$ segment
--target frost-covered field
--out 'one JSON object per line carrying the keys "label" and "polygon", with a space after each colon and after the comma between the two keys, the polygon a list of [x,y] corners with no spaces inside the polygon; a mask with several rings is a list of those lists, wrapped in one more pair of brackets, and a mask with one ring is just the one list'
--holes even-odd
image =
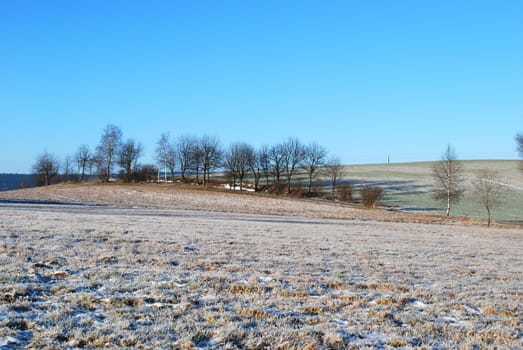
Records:
{"label": "frost-covered field", "polygon": [[[522,230],[478,227],[473,225],[432,225],[371,220],[322,218],[320,208],[317,215],[282,214],[277,216],[164,207],[91,206],[2,203],[0,207],[0,348],[196,348],[207,349],[230,348],[277,349],[370,348],[435,348],[478,347],[523,348],[523,295]],[[203,199],[194,195],[194,202]]]}

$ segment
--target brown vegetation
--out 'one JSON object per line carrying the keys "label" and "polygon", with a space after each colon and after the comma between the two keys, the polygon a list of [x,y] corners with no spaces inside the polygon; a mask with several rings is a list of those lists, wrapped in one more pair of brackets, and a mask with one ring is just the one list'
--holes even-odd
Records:
{"label": "brown vegetation", "polygon": [[[517,230],[460,225],[430,225],[376,221],[415,221],[418,216],[351,208],[347,206],[257,195],[244,195],[157,186],[76,185],[7,193],[3,196],[90,202],[104,206],[0,204],[0,281],[0,344],[8,348],[231,348],[267,348],[298,349],[420,347],[437,348],[476,347],[519,348],[521,311],[521,232]],[[323,219],[328,215],[346,220]]]}

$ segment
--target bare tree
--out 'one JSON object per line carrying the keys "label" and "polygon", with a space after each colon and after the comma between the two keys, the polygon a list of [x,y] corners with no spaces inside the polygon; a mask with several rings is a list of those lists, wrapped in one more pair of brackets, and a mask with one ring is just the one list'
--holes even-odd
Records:
{"label": "bare tree", "polygon": [[222,163],[223,153],[220,146],[220,142],[218,138],[213,136],[209,136],[205,135],[200,140],[200,148],[202,152],[203,156],[203,182],[204,186],[207,186],[210,178],[210,173],[214,170],[220,167]]}
{"label": "bare tree", "polygon": [[199,142],[197,142],[192,145],[190,152],[190,169],[195,173],[196,177],[196,184],[199,185],[200,183],[199,178],[200,170],[203,170],[204,156],[203,150]]}
{"label": "bare tree", "polygon": [[335,192],[338,179],[342,177],[343,175],[343,166],[339,158],[335,156],[332,156],[327,162],[325,166],[325,172],[326,174],[329,178],[331,182],[332,194],[332,198],[335,198]]}
{"label": "bare tree", "polygon": [[233,186],[235,186],[235,180],[236,176],[238,177],[240,186],[240,191],[244,190],[243,189],[243,181],[248,172],[253,166],[253,162],[255,158],[255,153],[253,147],[245,143],[235,143],[231,144],[225,155],[224,163],[226,164],[227,168],[233,175]]}
{"label": "bare tree", "polygon": [[446,202],[447,206],[446,215],[449,216],[451,209],[451,204],[459,202],[463,196],[464,190],[463,181],[464,183],[463,172],[463,168],[461,162],[458,161],[455,152],[449,144],[443,155],[442,160],[433,165],[433,175],[435,182],[433,198],[438,201]]}
{"label": "bare tree", "polygon": [[129,183],[133,177],[133,172],[137,166],[138,160],[141,156],[143,152],[143,148],[141,144],[136,142],[132,139],[128,139],[121,147],[118,156],[118,165],[122,168],[124,175],[124,180]]}
{"label": "bare tree", "polygon": [[265,177],[266,181],[266,186],[268,189],[269,185],[269,180],[271,165],[270,150],[268,146],[263,146],[256,152],[256,157],[259,169],[261,170],[261,174],[260,175]]}
{"label": "bare tree", "polygon": [[80,181],[84,181],[87,167],[92,156],[89,147],[84,144],[79,147],[79,148],[75,154],[74,158],[75,158],[79,172],[80,172]]}
{"label": "bare tree", "polygon": [[63,180],[61,181],[67,182],[73,174],[72,170],[72,166],[73,160],[72,162],[72,157],[68,155],[68,156],[65,157],[63,164],[63,176],[62,174]]}
{"label": "bare tree", "polygon": [[492,210],[496,207],[501,204],[506,193],[506,188],[500,180],[498,172],[493,170],[482,170],[477,176],[472,185],[474,194],[485,209],[487,213],[487,220],[489,228],[491,223]]}
{"label": "bare tree", "polygon": [[283,143],[281,148],[283,157],[283,166],[287,179],[288,193],[292,192],[291,191],[292,178],[299,164],[303,161],[304,155],[304,148],[300,142],[297,138],[290,138],[285,142]]}
{"label": "bare tree", "polygon": [[178,138],[176,145],[176,151],[182,178],[182,179],[186,179],[186,172],[191,169],[192,158],[193,158],[192,154],[197,144],[197,141],[195,137],[186,135],[183,135]]}
{"label": "bare tree", "polygon": [[93,176],[95,174],[95,170],[101,168],[100,162],[95,153],[92,157],[90,157],[88,162],[87,163],[87,168],[89,176]]}
{"label": "bare tree", "polygon": [[274,180],[274,185],[276,194],[280,196],[281,188],[281,177],[284,171],[283,162],[283,156],[284,158],[283,150],[283,146],[280,144],[270,147],[268,154],[268,158],[270,162],[270,166]]}
{"label": "bare tree", "polygon": [[167,169],[169,169],[172,178],[174,178],[175,168],[176,150],[174,144],[171,143],[169,139],[169,133],[163,133],[157,143],[156,151],[156,157],[158,162],[164,169],[164,179],[167,183]]}
{"label": "bare tree", "polygon": [[48,186],[53,183],[57,177],[59,173],[59,163],[54,155],[46,151],[45,151],[40,155],[38,156],[36,161],[33,167],[33,172],[37,177],[37,184],[39,185]]}
{"label": "bare tree", "polygon": [[311,143],[304,148],[303,166],[307,173],[308,179],[308,193],[311,194],[312,184],[314,178],[318,175],[318,171],[320,167],[324,165],[327,154],[327,150],[322,146],[317,143]]}
{"label": "bare tree", "polygon": [[260,181],[263,175],[266,177],[266,184],[268,187],[269,181],[269,171],[270,163],[268,153],[268,147],[264,146],[257,150],[252,149],[252,153],[249,162],[249,166],[254,178],[254,182],[255,192],[260,192]]}
{"label": "bare tree", "polygon": [[105,181],[109,181],[114,164],[113,165],[115,157],[120,149],[122,136],[122,132],[120,128],[112,124],[108,124],[105,128],[101,137],[100,143],[97,147],[97,154],[98,164],[101,168],[100,169],[100,175]]}

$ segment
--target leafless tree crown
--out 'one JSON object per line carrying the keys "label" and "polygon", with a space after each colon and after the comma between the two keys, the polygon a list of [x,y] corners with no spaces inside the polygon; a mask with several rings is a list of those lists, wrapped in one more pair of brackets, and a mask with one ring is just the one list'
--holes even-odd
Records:
{"label": "leafless tree crown", "polygon": [[240,190],[243,190],[243,181],[249,170],[253,168],[255,160],[255,152],[253,147],[246,143],[232,143],[229,148],[225,154],[225,164],[228,170],[231,174],[233,178],[232,187],[236,186],[236,177],[239,180]]}
{"label": "leafless tree crown", "polygon": [[167,181],[167,169],[169,170],[171,177],[174,177],[175,172],[176,160],[176,149],[175,145],[171,142],[169,137],[169,133],[166,132],[161,135],[157,143],[157,146],[155,150],[157,162],[164,171],[164,180]]}
{"label": "leafless tree crown", "polygon": [[446,202],[447,206],[446,213],[449,217],[451,209],[451,204],[458,203],[461,199],[465,190],[464,186],[463,167],[461,162],[457,160],[455,152],[449,144],[442,157],[442,160],[433,165],[434,189],[433,198],[438,201]]}
{"label": "leafless tree crown", "polygon": [[101,137],[100,143],[97,147],[97,154],[98,164],[100,167],[99,171],[101,177],[107,181],[110,179],[111,173],[114,165],[114,161],[117,154],[120,148],[122,136],[122,132],[120,128],[112,124],[108,124],[105,128]]}
{"label": "leafless tree crown", "polygon": [[335,156],[332,156],[327,162],[325,166],[325,172],[329,178],[331,182],[331,189],[332,193],[331,194],[334,199],[335,197],[335,192],[337,184],[338,179],[342,177],[344,175],[343,172],[343,166],[339,158]]}
{"label": "leafless tree crown", "polygon": [[327,150],[322,146],[315,142],[308,145],[304,148],[303,165],[308,177],[308,193],[310,194],[312,190],[312,183],[314,179],[319,173],[320,167],[324,166],[327,155]]}
{"label": "leafless tree crown", "polygon": [[136,172],[138,160],[143,153],[143,148],[141,144],[136,142],[132,139],[128,139],[125,143],[122,144],[118,155],[118,165],[123,169],[124,178],[126,182],[130,182],[133,177],[133,172]]}
{"label": "leafless tree crown", "polygon": [[37,177],[37,183],[46,186],[53,184],[55,180],[59,174],[59,163],[54,155],[46,151],[45,151],[40,155],[38,156],[36,161],[33,167],[33,171]]}
{"label": "leafless tree crown", "polygon": [[474,194],[486,211],[487,215],[487,220],[488,226],[490,226],[493,209],[499,206],[502,202],[507,193],[507,189],[500,177],[498,172],[494,170],[482,170],[476,177],[472,184]]}
{"label": "leafless tree crown", "polygon": [[305,148],[297,138],[290,138],[281,145],[282,158],[282,162],[284,170],[286,175],[287,181],[287,190],[289,194],[291,192],[292,180],[297,168],[303,161],[305,153]]}
{"label": "leafless tree crown", "polygon": [[86,144],[82,144],[78,149],[74,157],[76,161],[79,173],[80,173],[80,181],[84,181],[85,179],[86,171],[89,165],[90,159],[91,161],[92,156],[91,152],[89,148]]}

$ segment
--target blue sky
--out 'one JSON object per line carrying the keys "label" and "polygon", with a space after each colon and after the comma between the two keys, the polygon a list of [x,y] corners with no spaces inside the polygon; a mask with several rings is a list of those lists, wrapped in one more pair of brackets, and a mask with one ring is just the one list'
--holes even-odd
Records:
{"label": "blue sky", "polygon": [[514,135],[523,129],[523,1],[466,1],[462,0],[392,1],[381,0],[357,1],[159,1],[104,1],[32,1],[19,0],[0,2],[0,172],[28,172],[37,155],[46,150],[61,158],[73,154],[82,143],[96,147],[105,124],[112,123],[121,127],[125,138],[134,138],[144,145],[146,153],[141,162],[151,162],[156,142],[163,131],[172,134],[216,135],[225,146],[234,141],[245,141],[255,145],[274,144],[295,136],[305,143],[317,141],[348,164],[385,162],[389,154],[393,162],[436,160],[450,142],[461,159],[517,159]]}

